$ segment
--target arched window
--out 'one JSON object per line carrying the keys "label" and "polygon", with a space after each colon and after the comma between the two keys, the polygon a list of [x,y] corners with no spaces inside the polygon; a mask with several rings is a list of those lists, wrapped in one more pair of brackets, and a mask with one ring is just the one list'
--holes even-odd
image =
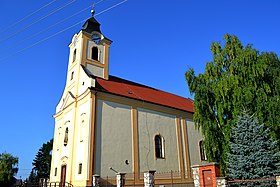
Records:
{"label": "arched window", "polygon": [[155,143],[155,154],[156,158],[164,158],[164,146],[163,137],[159,135],[156,135],[154,139]]}
{"label": "arched window", "polygon": [[67,146],[68,142],[68,133],[69,131],[67,126],[65,130],[64,141],[64,146]]}
{"label": "arched window", "polygon": [[76,59],[76,48],[73,53],[73,61],[72,61],[73,63]]}
{"label": "arched window", "polygon": [[99,52],[97,47],[92,47],[91,52],[91,56],[92,60],[100,61],[99,60],[99,56],[98,52]]}
{"label": "arched window", "polygon": [[201,161],[206,161],[207,160],[205,148],[204,143],[202,140],[199,142],[200,155]]}

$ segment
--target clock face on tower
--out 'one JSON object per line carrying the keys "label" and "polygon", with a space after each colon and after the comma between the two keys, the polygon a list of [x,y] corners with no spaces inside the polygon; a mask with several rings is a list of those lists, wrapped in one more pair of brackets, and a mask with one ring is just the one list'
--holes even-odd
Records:
{"label": "clock face on tower", "polygon": [[92,35],[92,41],[98,45],[101,43],[101,34],[96,33]]}

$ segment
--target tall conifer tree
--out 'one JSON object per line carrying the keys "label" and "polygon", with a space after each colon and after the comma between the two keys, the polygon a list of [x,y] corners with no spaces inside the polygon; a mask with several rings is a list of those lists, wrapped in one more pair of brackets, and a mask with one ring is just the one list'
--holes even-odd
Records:
{"label": "tall conifer tree", "polygon": [[276,153],[276,142],[271,140],[270,135],[269,129],[263,125],[259,125],[259,123],[256,117],[250,117],[246,112],[243,116],[239,117],[237,122],[232,131],[232,137],[230,141],[230,152],[228,156],[229,161],[228,166],[228,175],[231,180],[249,180],[256,179],[256,181],[244,182],[239,182],[235,184],[238,186],[257,186],[261,187],[270,186],[275,186],[275,180],[257,180],[260,179],[264,179],[275,178],[275,174],[277,173],[277,165],[279,161],[279,154]]}
{"label": "tall conifer tree", "polygon": [[51,153],[53,146],[53,139],[52,139],[48,142],[43,144],[42,146],[37,153],[34,159],[32,164],[33,166],[33,168],[30,174],[29,178],[29,182],[30,182],[34,183],[39,181],[40,178],[49,178],[50,174],[51,160]]}

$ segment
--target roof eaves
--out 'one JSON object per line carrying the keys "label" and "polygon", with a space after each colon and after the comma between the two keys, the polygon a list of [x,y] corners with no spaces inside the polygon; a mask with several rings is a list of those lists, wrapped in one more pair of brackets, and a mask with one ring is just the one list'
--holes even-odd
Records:
{"label": "roof eaves", "polygon": [[93,91],[98,92],[102,92],[107,93],[118,96],[127,98],[140,101],[148,103],[157,105],[173,109],[185,112],[188,112],[193,114],[194,113],[193,111],[185,110],[180,108],[174,107],[171,106],[158,103],[145,100],[142,99],[138,97],[136,99],[135,97],[131,97],[123,95],[110,92],[104,89],[102,89],[98,88],[94,87],[89,88]]}

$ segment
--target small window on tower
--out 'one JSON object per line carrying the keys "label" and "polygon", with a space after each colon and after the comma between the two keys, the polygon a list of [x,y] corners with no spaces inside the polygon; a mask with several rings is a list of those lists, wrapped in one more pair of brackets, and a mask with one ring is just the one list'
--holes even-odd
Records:
{"label": "small window on tower", "polygon": [[74,76],[74,70],[71,74],[71,80],[73,80]]}
{"label": "small window on tower", "polygon": [[79,163],[78,172],[78,174],[81,174],[82,172],[82,163]]}
{"label": "small window on tower", "polygon": [[55,168],[54,175],[55,176],[57,176],[57,168]]}
{"label": "small window on tower", "polygon": [[92,47],[91,56],[92,60],[99,61],[98,48],[96,47]]}
{"label": "small window on tower", "polygon": [[71,62],[75,62],[76,58],[76,48],[73,53],[73,61]]}

